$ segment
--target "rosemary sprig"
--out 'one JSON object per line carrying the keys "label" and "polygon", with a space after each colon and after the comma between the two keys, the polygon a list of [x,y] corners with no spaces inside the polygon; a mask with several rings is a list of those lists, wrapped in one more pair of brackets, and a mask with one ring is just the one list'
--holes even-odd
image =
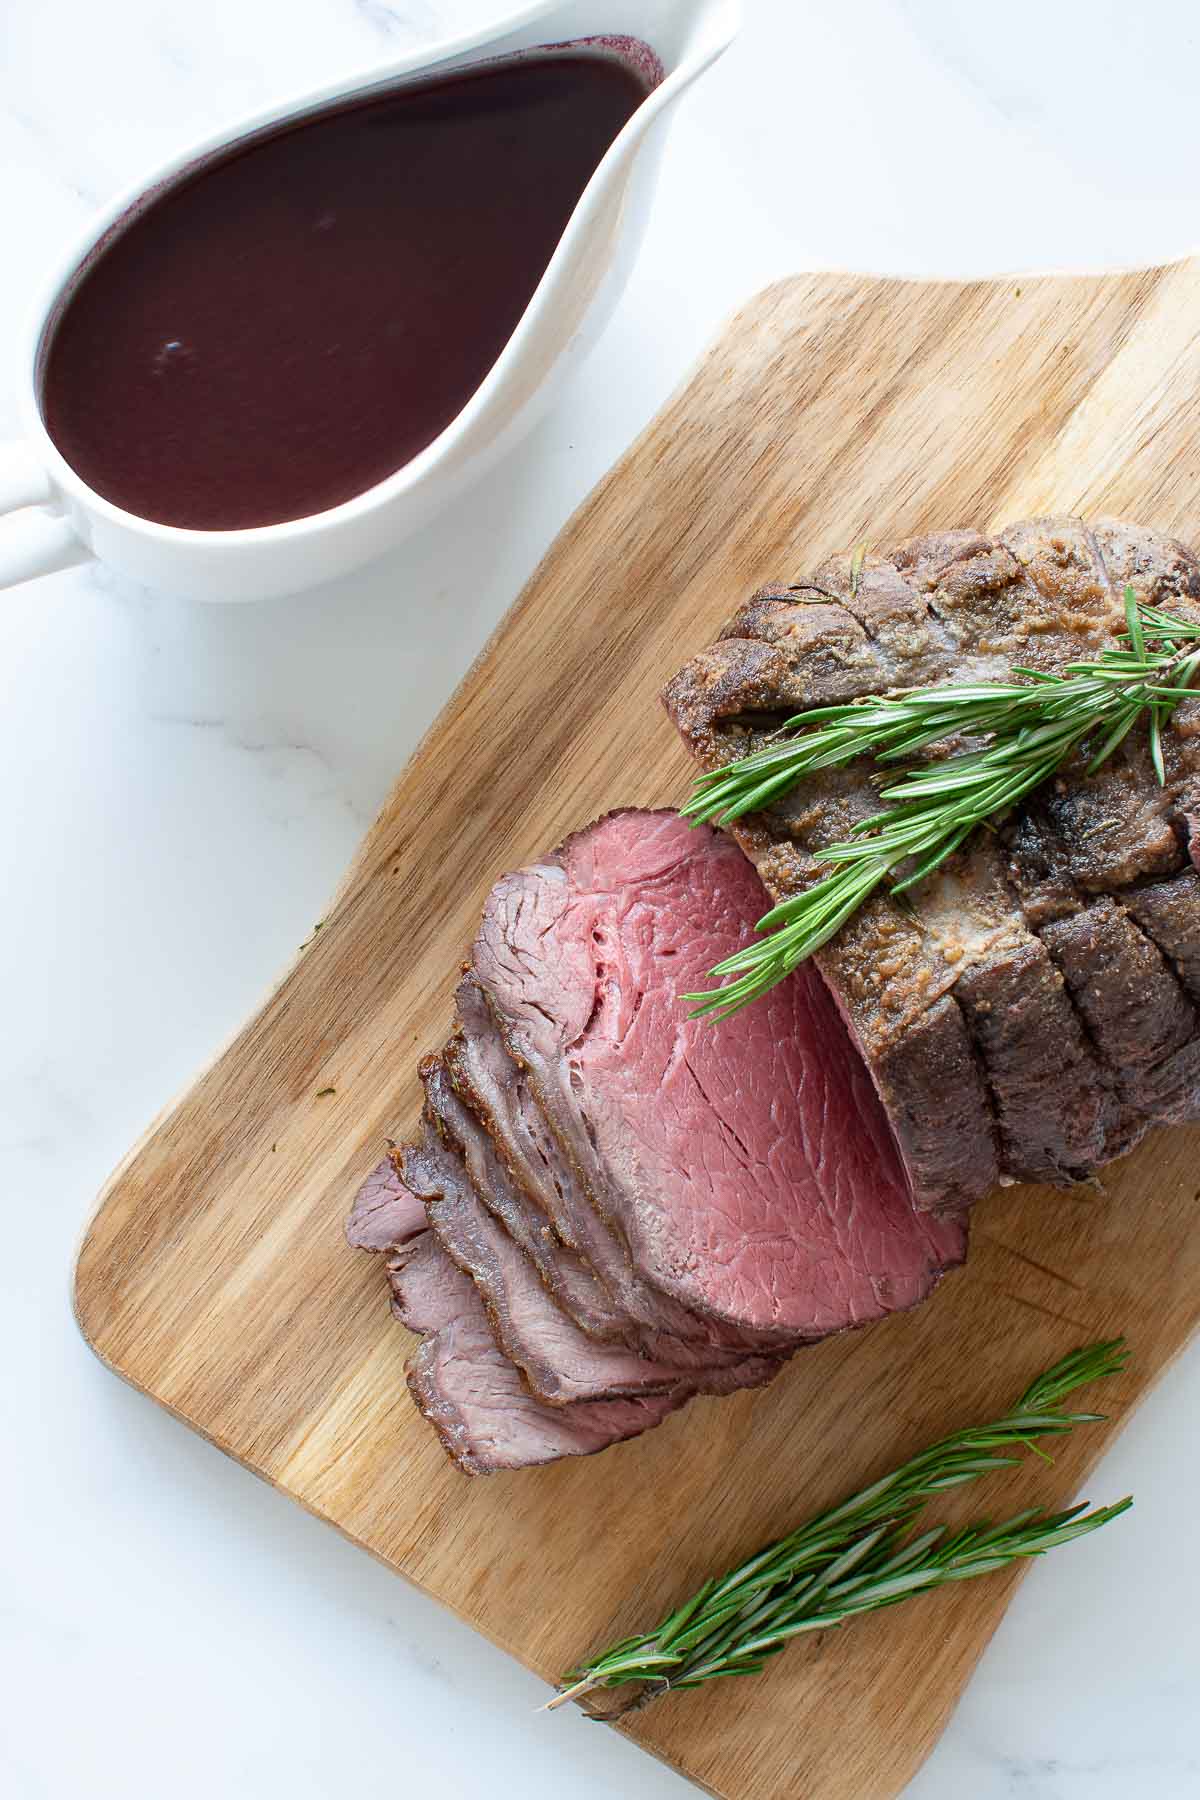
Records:
{"label": "rosemary sprig", "polygon": [[649,1633],[625,1639],[563,1677],[565,1687],[547,1704],[549,1710],[598,1688],[650,1683],[623,1711],[674,1688],[693,1687],[713,1678],[756,1673],[795,1636],[835,1625],[953,1581],[971,1579],[1044,1552],[1105,1525],[1132,1506],[1132,1498],[1089,1512],[1085,1505],[1054,1513],[1038,1508],[1021,1512],[999,1525],[981,1523],[954,1531],[937,1525],[912,1535],[911,1528],[932,1497],[1021,1460],[1008,1452],[1104,1418],[1105,1414],[1066,1411],[1062,1403],[1076,1388],[1122,1371],[1128,1358],[1123,1338],[1076,1350],[1033,1381],[1006,1416],[988,1425],[955,1433],[704,1586]]}
{"label": "rosemary sprig", "polygon": [[1019,682],[901,690],[897,694],[798,713],[780,729],[789,735],[738,761],[699,777],[684,816],[726,824],[777,800],[815,770],[838,767],[865,756],[885,765],[909,760],[933,744],[951,737],[988,738],[984,748],[958,751],[936,762],[914,764],[880,792],[889,805],[857,823],[850,837],[816,853],[832,870],[807,890],[776,905],[756,925],[766,935],[713,967],[712,976],[731,978],[712,991],[687,996],[698,1015],[726,1016],[768,990],[832,937],[882,883],[899,894],[938,868],[983,823],[996,819],[1055,772],[1085,742],[1092,748],[1086,771],[1096,771],[1143,718],[1148,716],[1152,758],[1160,783],[1165,779],[1161,729],[1190,691],[1200,668],[1200,627],[1137,601],[1132,587],[1125,590],[1125,647],[1104,649],[1097,659],[1070,664],[1060,675],[1015,667]]}

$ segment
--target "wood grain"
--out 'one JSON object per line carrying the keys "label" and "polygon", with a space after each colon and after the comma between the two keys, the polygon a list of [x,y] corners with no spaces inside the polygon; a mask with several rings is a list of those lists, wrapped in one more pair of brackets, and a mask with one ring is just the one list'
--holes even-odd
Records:
{"label": "wood grain", "polygon": [[[389,1321],[379,1264],[344,1248],[341,1222],[358,1179],[419,1110],[414,1060],[444,1036],[455,969],[491,880],[613,804],[675,802],[686,790],[685,758],[655,700],[661,682],[760,581],[794,578],[836,547],[953,524],[995,525],[1034,511],[1117,512],[1196,541],[1200,526],[1200,262],[1099,277],[932,284],[826,275],[789,279],[756,298],[729,324],[686,386],[574,517],[399,781],[316,936],[258,1016],[126,1160],[107,1187],[78,1259],[76,1306],[84,1334],[109,1366],[547,1676],[682,1596],[705,1574],[949,1428],[1005,1404],[1044,1363],[1081,1341],[1125,1329],[1138,1361],[1114,1396],[1124,1414],[1189,1337],[1200,1315],[1200,1214],[1195,1135],[1164,1134],[1114,1173],[1103,1196],[1011,1189],[979,1209],[970,1264],[921,1312],[803,1354],[768,1391],[694,1406],[642,1440],[581,1462],[471,1483],[452,1470],[403,1389],[407,1336]],[[675,1697],[622,1727],[649,1750],[730,1800],[889,1800],[927,1755],[1008,1601],[1013,1581],[997,1577],[797,1646],[760,1679]],[[1000,1506],[1069,1498],[1107,1440],[1100,1429],[1007,1480]]]}

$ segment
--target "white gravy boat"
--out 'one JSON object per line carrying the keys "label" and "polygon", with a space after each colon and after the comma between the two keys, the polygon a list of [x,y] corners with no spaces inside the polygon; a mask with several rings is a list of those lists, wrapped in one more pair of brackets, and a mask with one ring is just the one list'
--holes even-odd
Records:
{"label": "white gravy boat", "polygon": [[[740,0],[537,0],[494,29],[447,40],[381,68],[289,99],[187,149],[111,204],[73,246],[42,295],[23,352],[20,401],[24,440],[0,447],[0,512],[17,514],[0,526],[0,588],[95,556],[137,582],[200,599],[228,601],[279,596],[333,579],[377,557],[430,517],[496,462],[534,423],[568,370],[593,345],[617,302],[642,238],[664,135],[663,119],[689,85],[728,47],[740,24]],[[440,73],[533,46],[599,36],[627,36],[643,40],[657,53],[665,73],[613,142],[587,185],[522,318],[499,358],[463,410],[429,446],[391,476],[336,507],[285,523],[226,531],[186,529],[148,521],[101,498],[65,461],[44,427],[39,401],[39,365],[46,338],[88,253],[141,199],[195,164],[248,135],[318,108],[436,70]]]}

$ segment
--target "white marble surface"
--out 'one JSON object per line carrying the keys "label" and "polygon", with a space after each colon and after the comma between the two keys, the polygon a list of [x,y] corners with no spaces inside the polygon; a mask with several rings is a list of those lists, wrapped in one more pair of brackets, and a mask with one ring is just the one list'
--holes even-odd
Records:
{"label": "white marble surface", "polygon": [[[525,1794],[668,1800],[686,1785],[617,1738],[570,1716],[535,1717],[540,1686],[502,1655],[104,1373],[77,1340],[65,1298],[74,1242],[102,1177],[141,1128],[240,1021],[314,920],[406,754],[563,520],[663,398],[729,307],[778,272],[822,264],[948,273],[1157,260],[1200,240],[1194,200],[1197,24],[1185,0],[1010,0],[1000,13],[941,0],[750,0],[745,36],[677,117],[648,244],[616,321],[554,417],[497,477],[382,568],[300,601],[229,611],[196,609],[83,568],[0,601],[0,754],[5,872],[0,888],[0,1190],[4,1199],[0,1535],[0,1792],[9,1800],[187,1800]],[[1026,1583],[934,1758],[910,1791],[917,1800],[1180,1800],[1200,1793],[1200,1567],[1189,1500],[1200,1479],[1198,1349],[1145,1406],[1091,1484],[1098,1499],[1137,1489],[1138,1509],[1112,1532],[1055,1556]],[[42,270],[94,205],[185,141],[292,87],[366,65],[451,24],[503,12],[496,0],[108,0],[0,7],[0,160],[4,229],[0,346],[7,346]],[[0,387],[0,436],[11,422],[11,380]]]}

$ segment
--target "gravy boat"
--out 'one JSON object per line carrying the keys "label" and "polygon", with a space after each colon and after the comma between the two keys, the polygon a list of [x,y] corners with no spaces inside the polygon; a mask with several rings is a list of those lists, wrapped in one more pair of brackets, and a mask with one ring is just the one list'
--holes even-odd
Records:
{"label": "gravy boat", "polygon": [[[20,402],[24,438],[0,448],[0,513],[18,514],[0,526],[0,588],[95,556],[132,580],[194,598],[223,601],[275,597],[329,581],[379,556],[420,525],[493,465],[535,423],[571,366],[589,350],[611,314],[632,266],[644,230],[669,112],[686,89],[727,47],[740,25],[740,0],[538,0],[496,27],[447,40],[364,74],[289,99],[188,148],[112,203],[74,245],[42,295],[23,353]],[[45,429],[39,402],[40,364],[50,332],[94,248],[139,203],[195,165],[254,133],[349,98],[378,92],[409,78],[445,72],[541,45],[587,39],[638,39],[655,51],[664,72],[608,150],[588,183],[511,339],[467,405],[430,445],[392,475],[334,508],[284,523],[229,531],[187,529],[156,523],[124,510],[98,495],[66,462]]]}

